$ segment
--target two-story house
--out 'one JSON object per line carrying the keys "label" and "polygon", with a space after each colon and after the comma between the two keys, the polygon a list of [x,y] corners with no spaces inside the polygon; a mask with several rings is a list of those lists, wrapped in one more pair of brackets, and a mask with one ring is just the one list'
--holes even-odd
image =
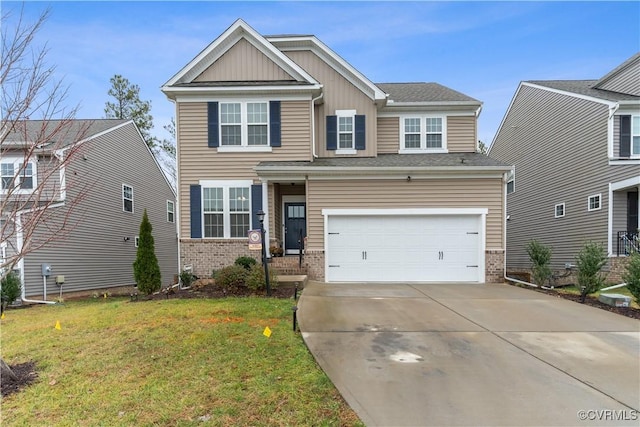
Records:
{"label": "two-story house", "polygon": [[520,83],[490,148],[490,156],[515,165],[515,176],[511,177],[508,185],[507,266],[509,271],[525,271],[531,266],[525,248],[529,240],[536,239],[553,248],[552,268],[562,270],[566,263],[574,264],[581,247],[588,241],[600,242],[609,254],[610,281],[618,280],[627,255],[640,247],[637,231],[640,226],[638,212],[640,181],[640,52],[598,80],[524,81]]}
{"label": "two-story house", "polygon": [[395,83],[375,84],[314,36],[262,36],[242,20],[238,20],[168,81],[161,89],[176,106],[178,161],[178,209],[181,265],[192,265],[196,275],[207,275],[242,255],[260,255],[247,249],[247,231],[261,228],[255,213],[264,211],[268,243],[281,246],[288,255],[298,253],[304,241],[304,262],[311,278],[332,282],[445,281],[485,282],[502,280],[504,267],[505,179],[512,167],[477,153],[477,122],[482,102],[436,83]]}
{"label": "two-story house", "polygon": [[[152,225],[156,254],[161,270],[163,284],[171,284],[178,271],[178,246],[176,228],[176,199],[174,191],[132,120],[98,119],[94,120],[38,121],[34,120],[19,122],[4,132],[0,162],[3,205],[2,250],[3,264],[9,264],[21,276],[25,297],[52,300],[62,293],[135,285],[132,265],[136,257],[139,228],[145,208]],[[50,265],[49,277],[44,274],[43,264]],[[58,286],[55,280],[64,277]]]}

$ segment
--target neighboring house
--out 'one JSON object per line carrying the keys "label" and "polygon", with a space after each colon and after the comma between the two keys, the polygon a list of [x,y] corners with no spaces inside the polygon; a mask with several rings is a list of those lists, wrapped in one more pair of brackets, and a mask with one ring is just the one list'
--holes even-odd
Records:
{"label": "neighboring house", "polygon": [[287,254],[298,254],[304,241],[304,264],[311,278],[328,281],[502,281],[504,264],[505,177],[512,167],[477,153],[477,120],[482,102],[435,83],[373,83],[314,36],[263,36],[239,19],[161,88],[176,107],[177,126],[180,259],[183,265],[192,265],[196,275],[208,275],[242,255],[260,256],[247,248],[247,231],[261,228],[255,213],[263,209],[269,244],[282,247]]}
{"label": "neighboring house", "polygon": [[[30,239],[36,244],[51,239],[51,230],[59,230],[63,220],[67,224],[62,233],[48,244],[25,255],[14,267],[21,277],[27,297],[45,295],[42,263],[51,265],[51,274],[46,283],[48,300],[57,297],[61,288],[55,284],[57,276],[64,276],[63,293],[135,285],[132,265],[136,257],[138,232],[145,208],[153,228],[156,254],[160,265],[163,285],[172,283],[178,271],[175,193],[132,120],[98,120],[48,121],[21,121],[14,131],[4,138],[0,162],[2,167],[2,197],[20,198],[31,197],[30,207],[45,206],[48,212],[37,225],[32,236],[25,236],[27,229],[3,227],[3,257],[9,257],[21,248],[25,240]],[[25,208],[21,214],[13,216],[17,225],[29,223],[29,211]],[[36,143],[35,154],[27,156],[28,167],[23,168],[25,152]],[[71,159],[60,166],[66,155]]]}
{"label": "neighboring house", "polygon": [[640,183],[640,52],[599,80],[537,81],[524,81],[518,87],[490,149],[490,156],[515,165],[515,176],[509,179],[507,202],[507,266],[509,271],[525,270],[531,265],[525,249],[529,241],[536,239],[553,248],[552,268],[559,270],[564,269],[566,263],[575,264],[575,258],[586,241],[600,242],[610,257],[611,280],[617,280],[627,254],[638,250],[638,206]]}

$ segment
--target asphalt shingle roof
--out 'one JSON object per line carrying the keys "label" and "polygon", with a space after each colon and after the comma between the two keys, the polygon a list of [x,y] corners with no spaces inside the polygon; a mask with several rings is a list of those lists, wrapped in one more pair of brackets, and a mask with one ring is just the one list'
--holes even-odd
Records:
{"label": "asphalt shingle roof", "polygon": [[379,88],[389,95],[389,99],[395,102],[477,102],[479,105],[481,102],[473,98],[454,90],[439,84],[431,82],[432,83],[375,83]]}
{"label": "asphalt shingle roof", "polygon": [[[62,126],[63,121],[57,120],[50,120],[46,121],[38,120],[29,120],[16,123],[16,129],[8,134],[2,142],[7,144],[34,143],[39,144],[53,142],[57,149],[105,131],[109,129],[129,121],[125,119],[96,119],[92,120],[78,119],[69,121]],[[24,126],[26,123],[26,130]]]}
{"label": "asphalt shingle roof", "polygon": [[633,95],[620,93],[599,89],[593,87],[600,80],[531,80],[524,82],[559,90],[561,90],[578,94],[592,97],[609,101],[640,100],[640,97]]}

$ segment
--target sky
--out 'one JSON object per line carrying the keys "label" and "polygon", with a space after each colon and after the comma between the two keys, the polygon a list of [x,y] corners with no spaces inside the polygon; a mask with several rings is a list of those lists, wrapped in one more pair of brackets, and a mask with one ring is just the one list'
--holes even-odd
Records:
{"label": "sky", "polygon": [[372,1],[335,2],[295,1],[272,2],[160,1],[86,1],[14,2],[1,0],[2,17],[9,11],[15,19],[24,5],[24,20],[34,22],[47,7],[51,13],[32,45],[48,48],[46,63],[55,67],[54,80],[61,80],[69,89],[67,101],[70,106],[79,106],[78,119],[103,118],[112,76],[119,74],[140,87],[140,98],[151,102],[155,128],[152,133],[161,138],[168,136],[163,129],[175,114],[174,106],[159,88],[240,17],[261,34],[313,34],[373,82],[436,82],[484,102],[478,126],[478,138],[489,146],[521,80],[598,79],[640,50],[640,1],[613,2],[518,2],[448,1],[444,2]]}

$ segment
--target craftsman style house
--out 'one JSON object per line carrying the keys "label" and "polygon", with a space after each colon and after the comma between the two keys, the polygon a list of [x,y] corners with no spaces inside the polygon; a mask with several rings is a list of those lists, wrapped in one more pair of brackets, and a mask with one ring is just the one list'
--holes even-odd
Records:
{"label": "craftsman style house", "polygon": [[3,129],[1,159],[3,211],[1,250],[3,264],[21,276],[25,297],[52,300],[64,293],[135,285],[132,265],[136,257],[139,228],[145,209],[152,225],[156,252],[164,285],[172,283],[178,271],[178,245],[176,231],[176,194],[132,120],[100,120],[28,121],[12,123],[12,129]]}
{"label": "craftsman style house", "polygon": [[575,263],[575,258],[586,241],[594,241],[602,244],[609,254],[610,281],[615,281],[628,254],[639,250],[638,229],[640,225],[638,214],[640,179],[640,52],[598,80],[540,81],[525,81],[519,85],[490,149],[490,155],[515,166],[515,175],[509,179],[507,202],[507,266],[510,271],[523,270],[530,266],[525,247],[530,240],[537,239],[553,249],[552,268],[563,270],[565,263]]}
{"label": "craftsman style house", "polygon": [[247,231],[261,228],[256,213],[262,209],[269,246],[280,246],[287,255],[304,251],[304,264],[311,278],[333,282],[374,281],[450,281],[481,282],[502,280],[504,264],[505,180],[512,167],[477,153],[477,121],[482,102],[435,83],[373,83],[314,36],[263,36],[239,19],[167,82],[161,89],[176,106],[178,154],[178,210],[181,265],[192,265],[196,275],[210,275],[212,270],[232,263],[240,255],[260,256],[247,248]]}

